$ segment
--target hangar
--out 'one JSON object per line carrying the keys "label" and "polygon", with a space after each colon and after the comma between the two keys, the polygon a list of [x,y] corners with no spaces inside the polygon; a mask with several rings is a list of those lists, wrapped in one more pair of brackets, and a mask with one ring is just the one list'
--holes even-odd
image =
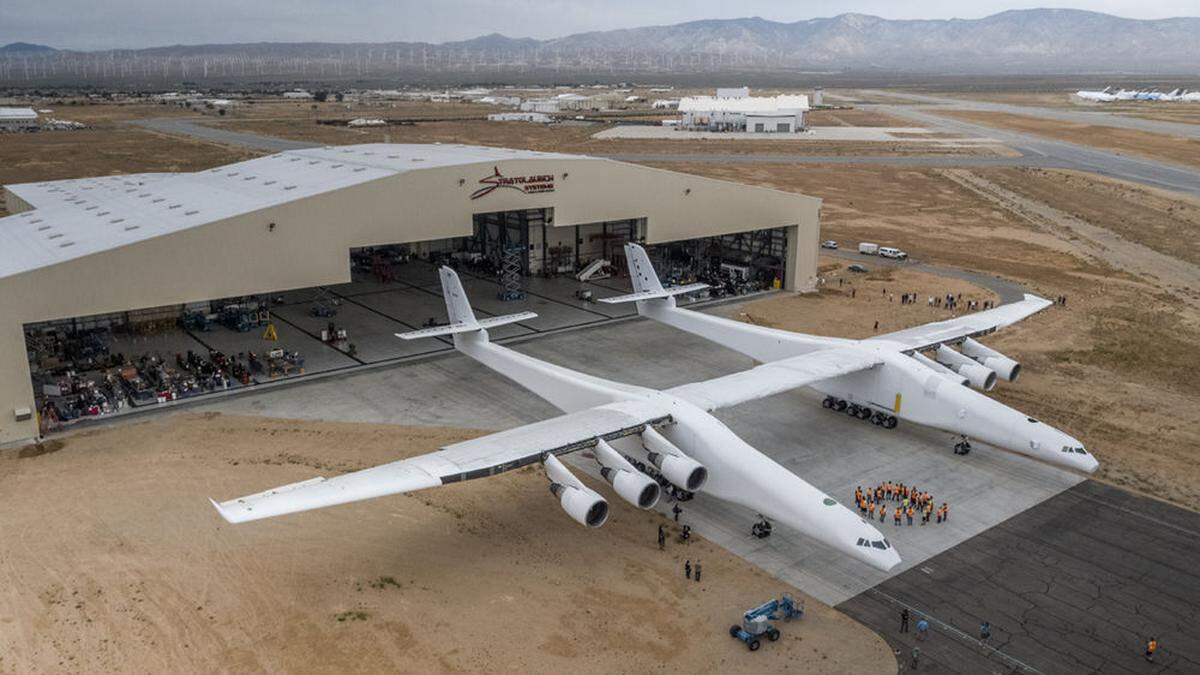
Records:
{"label": "hangar", "polygon": [[406,243],[416,256],[426,256],[469,239],[477,246],[518,253],[510,259],[526,276],[576,269],[600,252],[591,242],[611,250],[632,239],[649,245],[766,232],[778,246],[782,287],[796,292],[815,288],[820,199],[593,157],[472,146],[373,144],[293,150],[194,173],[135,174],[6,186],[7,216],[0,221],[7,244],[0,255],[0,444],[38,437],[38,411],[30,369],[35,346],[27,343],[29,326],[138,311],[154,311],[174,323],[191,304],[351,282],[352,251]]}

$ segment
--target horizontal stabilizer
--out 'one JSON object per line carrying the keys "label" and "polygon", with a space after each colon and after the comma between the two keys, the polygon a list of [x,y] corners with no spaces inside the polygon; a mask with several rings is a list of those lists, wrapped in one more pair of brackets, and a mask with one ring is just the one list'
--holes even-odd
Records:
{"label": "horizontal stabilizer", "polygon": [[674,286],[659,290],[646,290],[624,295],[605,298],[596,298],[599,303],[616,304],[663,298],[679,295],[694,293],[709,287],[706,283],[694,283],[680,286]]}
{"label": "horizontal stabilizer", "polygon": [[455,323],[402,333],[395,334],[399,339],[410,340],[478,331],[536,318],[537,314],[533,312],[521,312],[514,314],[480,319],[470,322]]}

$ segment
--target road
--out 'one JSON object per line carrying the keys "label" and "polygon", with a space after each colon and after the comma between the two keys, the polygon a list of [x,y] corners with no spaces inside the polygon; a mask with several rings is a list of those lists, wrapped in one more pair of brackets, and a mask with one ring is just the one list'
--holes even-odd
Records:
{"label": "road", "polygon": [[213,142],[272,152],[318,147],[318,144],[290,140],[247,132],[238,132],[205,125],[194,119],[176,118],[150,118],[152,119],[133,120],[131,124],[162,133],[186,136]]}
{"label": "road", "polygon": [[[1200,514],[1088,480],[839,605],[839,609],[875,629],[906,659],[915,645],[921,649],[921,671],[967,674],[1005,672],[1058,674],[1089,673],[1200,673],[1200,644],[1196,627],[1200,617],[1200,571],[1194,563],[1200,536]],[[919,617],[928,619],[933,631],[927,640],[917,642],[914,633],[899,633],[899,613],[906,605],[913,614],[912,629]],[[1142,659],[1143,642],[1152,635],[1160,640],[1160,651],[1154,665]],[[978,630],[982,621],[992,624],[987,645],[980,643]],[[969,502],[952,509],[952,516],[978,507]]]}

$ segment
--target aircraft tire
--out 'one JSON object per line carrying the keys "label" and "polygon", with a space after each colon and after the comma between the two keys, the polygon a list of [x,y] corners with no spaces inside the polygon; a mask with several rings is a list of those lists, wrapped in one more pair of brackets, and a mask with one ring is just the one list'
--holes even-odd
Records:
{"label": "aircraft tire", "polygon": [[894,416],[885,416],[882,426],[887,429],[894,429],[898,424],[898,419]]}

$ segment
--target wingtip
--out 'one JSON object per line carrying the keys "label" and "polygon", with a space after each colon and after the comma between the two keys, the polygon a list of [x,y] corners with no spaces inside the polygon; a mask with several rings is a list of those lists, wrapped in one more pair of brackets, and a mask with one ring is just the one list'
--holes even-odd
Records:
{"label": "wingtip", "polygon": [[234,522],[218,502],[211,498],[208,498],[213,507],[224,520],[231,523]]}

